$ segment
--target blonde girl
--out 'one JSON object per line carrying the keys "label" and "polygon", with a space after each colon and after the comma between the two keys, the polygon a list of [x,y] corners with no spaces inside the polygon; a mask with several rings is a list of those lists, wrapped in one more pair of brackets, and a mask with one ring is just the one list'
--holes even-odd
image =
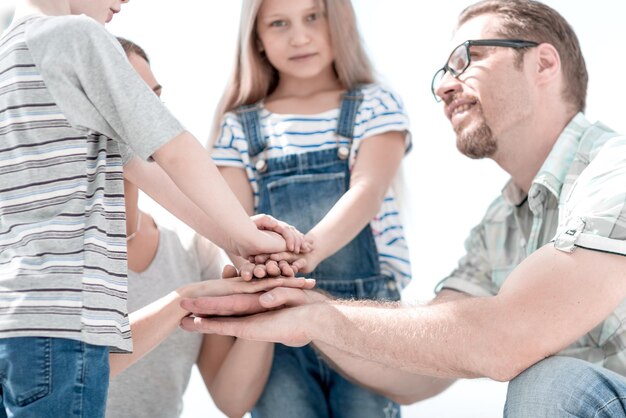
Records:
{"label": "blonde girl", "polygon": [[[410,144],[407,116],[397,95],[374,81],[372,68],[361,43],[350,0],[244,0],[237,57],[232,77],[217,112],[213,135],[213,158],[231,187],[249,213],[264,212],[299,228],[314,245],[314,250],[304,255],[280,254],[278,258],[288,259],[300,272],[316,279],[318,287],[338,297],[399,300],[399,290],[410,278],[407,248],[395,198],[390,190],[390,185]],[[399,416],[398,406],[383,397],[351,383],[330,368],[311,347],[293,348],[276,345],[269,380],[253,412],[253,417],[372,417]]]}

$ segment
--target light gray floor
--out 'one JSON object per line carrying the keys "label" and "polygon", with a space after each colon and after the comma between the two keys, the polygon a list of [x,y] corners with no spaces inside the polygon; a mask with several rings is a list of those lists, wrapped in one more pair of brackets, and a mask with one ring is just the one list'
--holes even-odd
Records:
{"label": "light gray floor", "polygon": [[[434,398],[403,408],[402,413],[403,418],[494,418],[501,417],[506,393],[506,384],[495,382],[485,379],[463,380],[456,383],[444,393]],[[199,374],[194,368],[189,386],[184,398],[185,407],[181,418],[213,418],[226,417],[215,406],[206,390]]]}

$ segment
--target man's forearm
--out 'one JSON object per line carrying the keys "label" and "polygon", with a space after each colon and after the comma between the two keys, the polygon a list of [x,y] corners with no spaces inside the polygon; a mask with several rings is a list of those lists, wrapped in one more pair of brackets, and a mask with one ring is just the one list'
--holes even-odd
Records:
{"label": "man's forearm", "polygon": [[322,353],[327,361],[346,378],[383,395],[401,404],[409,404],[435,396],[450,386],[456,380],[450,379],[414,374],[386,366],[377,362],[359,357],[321,342],[313,344]]}
{"label": "man's forearm", "polygon": [[479,299],[469,298],[465,300],[419,307],[392,307],[388,304],[379,306],[371,302],[346,302],[336,301],[307,306],[313,310],[305,316],[312,318],[308,330],[313,342],[321,347],[328,346],[361,358],[372,359],[383,366],[412,374],[449,378],[471,378],[485,376],[500,379],[498,375],[491,375],[485,366],[488,362],[475,364],[473,358],[488,357],[498,350],[497,344],[490,344],[491,337],[501,335],[493,330],[493,323],[483,332],[475,332],[484,321],[481,317],[486,308],[487,298],[481,298],[476,310],[474,306]]}

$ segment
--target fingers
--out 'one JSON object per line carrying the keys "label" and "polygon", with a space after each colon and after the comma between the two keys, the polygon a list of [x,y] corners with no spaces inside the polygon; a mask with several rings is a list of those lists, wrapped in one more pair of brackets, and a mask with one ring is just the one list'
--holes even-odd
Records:
{"label": "fingers", "polygon": [[278,276],[281,274],[281,270],[279,267],[277,262],[273,260],[268,260],[265,264],[265,269],[268,275],[274,277]]}
{"label": "fingers", "polygon": [[278,262],[278,266],[280,269],[283,276],[292,277],[296,275],[297,271],[297,269],[292,268],[292,266],[287,262],[288,261],[282,260]]}
{"label": "fingers", "polygon": [[301,258],[297,260],[296,260],[291,264],[291,268],[297,273],[299,271],[306,271],[307,265],[307,261],[305,258]]}
{"label": "fingers", "polygon": [[253,272],[254,278],[263,278],[267,276],[267,273],[266,268],[264,264],[258,264],[254,266]]}
{"label": "fingers", "polygon": [[314,291],[309,291],[305,289],[299,289],[283,287],[279,287],[262,294],[259,298],[259,302],[262,307],[269,309],[285,306],[289,307],[329,300],[326,296],[321,293]]}
{"label": "fingers", "polygon": [[256,267],[256,265],[248,262],[243,264],[240,268],[239,275],[244,279],[242,280],[248,281],[252,280],[254,277],[254,271]]}
{"label": "fingers", "polygon": [[251,263],[252,262],[253,262],[257,264],[264,264],[269,258],[270,260],[270,255],[268,254],[262,254],[252,257]]}
{"label": "fingers", "polygon": [[224,335],[229,335],[224,327],[220,326],[222,322],[199,317],[186,317],[181,320],[180,327],[185,330],[191,332],[210,333],[214,333]]}
{"label": "fingers", "polygon": [[246,293],[246,294],[263,292],[278,287],[285,287],[307,289],[314,287],[315,283],[315,279],[306,279],[290,277],[281,277],[279,278],[269,278],[262,280],[251,282],[245,282],[237,283],[233,289],[234,293]]}
{"label": "fingers", "polygon": [[295,306],[302,305],[307,303],[307,298],[305,293],[301,289],[297,289],[280,287],[281,288],[276,288],[261,295],[259,298],[260,305],[268,309],[284,306]]}
{"label": "fingers", "polygon": [[262,312],[268,309],[261,306],[259,302],[259,296],[256,294],[236,294],[236,295],[209,297],[201,297],[190,299],[183,299],[180,304],[182,308],[197,316],[215,315],[216,316],[230,316],[247,315]]}
{"label": "fingers", "polygon": [[312,239],[305,236],[304,240],[301,247],[300,253],[307,253],[312,251],[314,247],[314,243]]}
{"label": "fingers", "polygon": [[237,277],[240,275],[239,274],[236,268],[232,265],[225,265],[223,269],[222,274],[222,278],[224,279]]}
{"label": "fingers", "polygon": [[302,257],[300,255],[292,253],[293,252],[278,252],[280,253],[275,253],[268,256],[268,258],[276,261],[280,261],[283,260],[288,262],[290,263]]}
{"label": "fingers", "polygon": [[[259,214],[252,217],[257,227],[257,228],[274,232],[282,236],[286,244],[287,251],[293,251],[296,247],[297,236],[292,227],[288,224],[277,220],[269,215],[263,214]],[[298,248],[300,245],[298,242]]]}
{"label": "fingers", "polygon": [[273,230],[278,225],[278,221],[270,215],[262,214],[252,215],[251,218],[258,229],[269,230]]}

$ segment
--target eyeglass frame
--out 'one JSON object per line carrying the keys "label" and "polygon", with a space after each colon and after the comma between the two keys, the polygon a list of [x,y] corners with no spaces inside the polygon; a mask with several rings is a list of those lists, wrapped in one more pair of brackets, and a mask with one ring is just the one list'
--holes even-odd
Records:
{"label": "eyeglass frame", "polygon": [[[453,49],[447,60],[445,65],[436,71],[431,82],[431,90],[434,97],[437,102],[441,102],[442,99],[436,94],[435,82],[439,74],[441,73],[441,79],[445,76],[446,72],[449,72],[453,77],[457,78],[469,68],[471,61],[470,46],[488,46],[507,47],[517,49],[529,48],[538,46],[539,42],[517,39],[481,39],[479,40],[468,40],[460,44]],[[457,72],[448,65],[453,55],[461,46],[464,46],[467,58],[467,62],[464,68]]]}

